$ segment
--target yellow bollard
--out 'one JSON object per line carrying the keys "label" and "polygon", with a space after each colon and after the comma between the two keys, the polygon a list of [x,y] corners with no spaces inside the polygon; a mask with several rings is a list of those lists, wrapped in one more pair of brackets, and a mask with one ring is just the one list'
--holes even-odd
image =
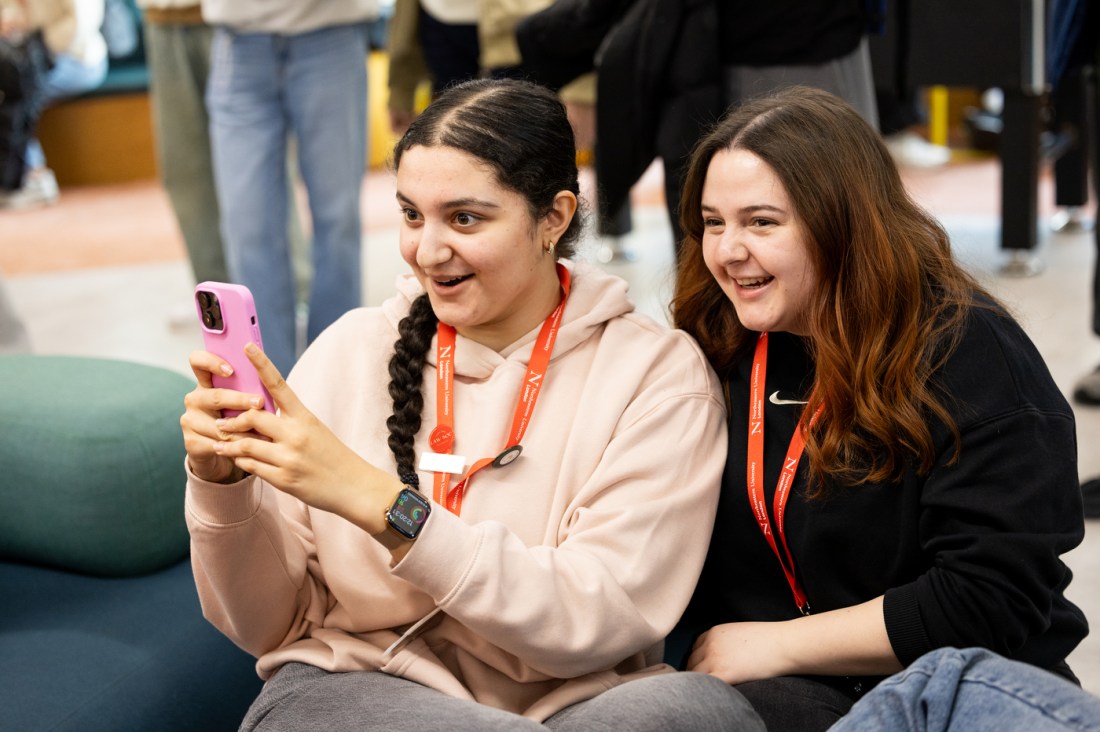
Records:
{"label": "yellow bollard", "polygon": [[948,147],[948,88],[944,86],[934,86],[929,88],[929,141],[933,144]]}
{"label": "yellow bollard", "polygon": [[[391,129],[388,108],[389,91],[388,86],[389,57],[384,51],[372,51],[367,59],[368,82],[368,168],[375,169],[383,168],[389,165],[392,152],[397,140]],[[417,88],[413,106],[418,112],[423,111],[431,99],[431,84],[425,81]]]}
{"label": "yellow bollard", "polygon": [[383,168],[388,162],[396,140],[391,130],[388,109],[388,55],[380,51],[372,51],[367,59],[368,77],[368,165],[371,169]]}

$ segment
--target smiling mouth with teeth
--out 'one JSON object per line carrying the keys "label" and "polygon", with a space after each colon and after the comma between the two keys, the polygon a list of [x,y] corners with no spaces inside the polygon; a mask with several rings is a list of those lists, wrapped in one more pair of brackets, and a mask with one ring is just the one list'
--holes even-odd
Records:
{"label": "smiling mouth with teeth", "polygon": [[472,277],[474,275],[464,275],[452,279],[446,280],[436,280],[436,283],[441,286],[448,287],[452,287]]}
{"label": "smiling mouth with teeth", "polygon": [[756,278],[740,280],[736,280],[737,284],[741,287],[748,289],[755,289],[763,286],[771,282],[775,277],[759,277],[761,278]]}

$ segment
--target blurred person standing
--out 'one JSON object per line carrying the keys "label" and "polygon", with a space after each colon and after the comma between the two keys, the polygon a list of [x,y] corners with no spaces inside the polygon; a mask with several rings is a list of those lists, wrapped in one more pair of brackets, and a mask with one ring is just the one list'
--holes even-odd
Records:
{"label": "blurred person standing", "polygon": [[[212,29],[203,21],[200,0],[137,0],[143,12],[146,53],[150,76],[150,90],[159,174],[182,232],[195,282],[229,280],[220,231],[220,218],[215,188],[209,134],[209,126],[204,97],[209,72]],[[194,320],[194,307],[188,303],[188,316]]]}
{"label": "blurred person standing", "polygon": [[433,98],[451,85],[482,76],[494,78],[521,78],[520,54],[515,37],[515,25],[525,17],[552,4],[552,0],[395,0],[394,13],[388,40],[390,105],[391,126],[396,134],[402,134],[415,116],[414,92],[421,81],[430,80]]}
{"label": "blurred person standing", "polygon": [[307,191],[313,230],[311,256],[314,276],[308,300],[307,344],[343,313],[361,304],[361,235],[360,194],[366,167],[367,113],[367,23],[378,16],[378,0],[203,0],[203,20],[215,27],[206,97],[222,234],[230,278],[252,289],[264,333],[265,351],[282,372],[290,371],[299,351],[296,335],[296,296],[287,229],[292,198],[287,194],[287,159],[291,133],[296,143],[299,169]]}
{"label": "blurred person standing", "polygon": [[418,39],[432,78],[433,96],[455,83],[479,77],[481,69],[480,48],[478,30],[479,0],[418,0]]}
{"label": "blurred person standing", "polygon": [[[159,176],[169,199],[187,250],[189,262],[195,282],[229,280],[220,227],[220,215],[215,187],[209,131],[209,122],[204,96],[210,71],[210,57],[213,29],[203,21],[200,0],[137,0],[143,13],[145,49],[150,76],[150,94]],[[311,274],[308,259],[308,245],[302,233],[296,206],[289,207],[289,232],[298,300],[307,296]],[[195,308],[189,298],[169,315],[172,326],[191,326],[195,321]],[[295,165],[289,163],[288,192],[292,192],[297,176]]]}
{"label": "blurred person standing", "polygon": [[[724,106],[728,109],[736,108],[746,101],[794,86],[807,86],[830,92],[846,101],[874,128],[878,129],[878,116],[867,36],[875,3],[870,0],[775,0],[766,4],[753,0],[716,0]],[[678,220],[679,198],[691,148],[684,148],[679,159],[666,160],[675,173],[675,190],[665,189],[670,202],[669,212],[674,221]]]}
{"label": "blurred person standing", "polygon": [[602,223],[616,221],[629,202],[629,191],[656,157],[662,160],[665,172],[665,195],[674,241],[680,246],[679,195],[691,151],[707,126],[729,109],[748,99],[791,86],[806,85],[832,92],[849,102],[870,124],[877,127],[877,114],[866,34],[878,11],[872,0],[777,0],[768,4],[746,0],[557,0],[551,6],[525,19],[515,28],[524,74],[556,88],[593,69],[597,70],[596,117],[596,176],[599,183],[599,218]]}
{"label": "blurred person standing", "polygon": [[[9,40],[18,41],[33,33],[41,33],[51,65],[38,92],[38,103],[45,107],[58,100],[93,89],[103,83],[107,70],[107,45],[100,30],[104,19],[104,0],[0,0],[0,35]],[[25,208],[51,204],[57,201],[60,192],[54,174],[46,165],[46,159],[40,144],[32,135],[24,147],[25,171],[18,188],[0,190],[0,208]]]}
{"label": "blurred person standing", "polygon": [[776,0],[770,3],[761,3],[750,0],[717,0],[718,28],[722,40],[719,47],[723,71],[727,107],[735,106],[746,100],[796,85],[809,86],[831,92],[848,102],[873,127],[878,127],[877,108],[867,38],[868,27],[874,20],[870,9],[876,4],[867,0]]}

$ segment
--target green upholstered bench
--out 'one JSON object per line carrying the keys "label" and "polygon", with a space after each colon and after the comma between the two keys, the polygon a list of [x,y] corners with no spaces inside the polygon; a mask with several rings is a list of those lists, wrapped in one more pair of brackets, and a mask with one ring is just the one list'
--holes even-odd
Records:
{"label": "green upholstered bench", "polygon": [[0,597],[0,694],[3,698],[3,727],[12,729],[113,730],[235,729],[262,684],[254,672],[254,660],[227,640],[202,617],[188,560],[188,539],[183,517],[184,453],[179,424],[183,398],[194,382],[166,369],[115,360],[38,355],[0,356]]}

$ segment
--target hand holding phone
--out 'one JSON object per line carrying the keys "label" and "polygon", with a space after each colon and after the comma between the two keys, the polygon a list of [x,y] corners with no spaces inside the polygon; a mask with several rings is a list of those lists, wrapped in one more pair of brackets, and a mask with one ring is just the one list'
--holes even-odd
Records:
{"label": "hand holding phone", "polygon": [[[227,376],[212,374],[212,382],[215,387],[264,396],[264,410],[275,413],[275,406],[273,400],[244,351],[245,344],[253,341],[262,351],[263,347],[253,296],[244,285],[207,281],[197,285],[195,289],[195,300],[206,350],[219,356],[231,365],[234,374]],[[223,416],[230,417],[241,413],[236,410],[223,410]]]}

